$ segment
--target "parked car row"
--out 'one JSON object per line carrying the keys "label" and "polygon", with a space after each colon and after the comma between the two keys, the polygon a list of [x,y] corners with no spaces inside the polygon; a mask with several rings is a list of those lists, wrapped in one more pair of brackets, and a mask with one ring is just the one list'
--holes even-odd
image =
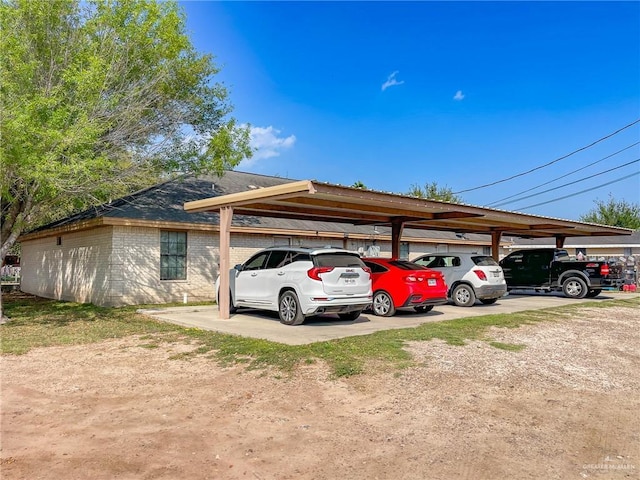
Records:
{"label": "parked car row", "polygon": [[[391,316],[402,308],[424,313],[450,301],[460,306],[470,307],[478,300],[485,304],[495,303],[508,290],[502,270],[492,257],[483,255],[455,253],[422,255],[412,262],[403,260],[383,258],[361,258],[358,253],[338,248],[285,247],[272,247],[259,251],[242,264],[237,265],[230,271],[230,308],[232,313],[241,307],[262,309],[277,312],[282,323],[288,325],[299,325],[309,316],[326,313],[335,313],[343,320],[355,320],[366,309],[379,316]],[[218,281],[218,299],[220,294]]]}

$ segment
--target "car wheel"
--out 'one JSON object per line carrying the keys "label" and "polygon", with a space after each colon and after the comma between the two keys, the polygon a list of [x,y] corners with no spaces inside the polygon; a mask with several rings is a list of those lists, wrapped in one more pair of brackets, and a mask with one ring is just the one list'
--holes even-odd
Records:
{"label": "car wheel", "polygon": [[596,297],[600,294],[602,290],[600,289],[592,289],[591,291],[590,289],[586,296],[587,298],[591,298]]}
{"label": "car wheel", "polygon": [[395,309],[392,298],[387,292],[383,291],[379,291],[374,294],[372,306],[373,311],[374,315],[388,317],[395,315]]}
{"label": "car wheel", "polygon": [[585,297],[588,293],[588,289],[585,281],[578,277],[571,277],[562,284],[563,292],[566,297],[580,299]]}
{"label": "car wheel", "polygon": [[435,307],[432,305],[428,305],[430,306],[418,306],[414,307],[414,310],[419,313],[425,313],[430,311]]}
{"label": "car wheel", "polygon": [[454,303],[458,306],[466,307],[470,307],[474,305],[476,299],[474,291],[472,287],[468,285],[464,284],[459,284],[453,291],[452,296]]}
{"label": "car wheel", "polygon": [[304,321],[304,317],[301,311],[297,295],[292,291],[285,291],[281,296],[279,300],[279,314],[280,322],[286,325],[301,325]]}
{"label": "car wheel", "polygon": [[342,320],[354,320],[358,318],[362,312],[359,310],[355,311],[353,311],[345,313],[341,313],[337,316]]}
{"label": "car wheel", "polygon": [[493,304],[497,302],[498,299],[497,298],[494,298],[490,299],[480,299],[481,303],[487,305]]}

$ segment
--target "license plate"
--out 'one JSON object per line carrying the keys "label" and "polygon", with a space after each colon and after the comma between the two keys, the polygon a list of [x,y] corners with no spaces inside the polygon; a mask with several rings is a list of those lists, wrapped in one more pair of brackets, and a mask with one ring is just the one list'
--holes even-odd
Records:
{"label": "license plate", "polygon": [[435,279],[428,279],[428,286],[436,286],[437,284],[437,280]]}
{"label": "license plate", "polygon": [[493,272],[492,271],[492,276],[495,277],[499,277],[499,272],[497,271]]}
{"label": "license plate", "polygon": [[349,278],[345,278],[344,281],[345,284],[348,285],[352,285],[356,284],[356,280],[354,279]]}

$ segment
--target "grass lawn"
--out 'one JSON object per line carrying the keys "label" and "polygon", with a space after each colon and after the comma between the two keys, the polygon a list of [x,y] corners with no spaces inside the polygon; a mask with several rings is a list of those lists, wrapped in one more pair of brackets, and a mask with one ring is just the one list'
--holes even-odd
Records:
{"label": "grass lawn", "polygon": [[[0,326],[0,352],[4,355],[26,353],[33,348],[92,343],[110,339],[135,336],[142,347],[153,348],[165,342],[194,342],[199,346],[195,351],[179,357],[187,360],[189,356],[204,355],[222,364],[246,363],[248,368],[275,367],[286,373],[302,363],[312,363],[321,359],[329,364],[335,376],[347,376],[362,373],[368,364],[401,369],[412,364],[411,356],[402,348],[405,342],[441,339],[452,345],[463,345],[470,340],[486,341],[493,347],[511,351],[515,354],[525,346],[496,342],[487,334],[489,327],[516,328],[520,325],[571,317],[585,304],[540,310],[467,318],[425,324],[415,328],[382,331],[367,335],[297,346],[183,327],[154,320],[135,312],[140,306],[117,308],[105,308],[92,305],[50,300],[18,294],[4,294],[2,300],[5,314],[11,318],[10,322]],[[615,306],[637,308],[640,304],[640,297],[586,304],[590,308],[604,308]]]}

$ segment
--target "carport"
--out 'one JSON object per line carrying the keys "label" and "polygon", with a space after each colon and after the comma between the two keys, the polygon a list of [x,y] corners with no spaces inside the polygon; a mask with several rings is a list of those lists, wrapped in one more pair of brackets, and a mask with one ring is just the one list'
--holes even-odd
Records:
{"label": "carport", "polygon": [[[501,236],[506,235],[526,238],[543,237],[555,237],[557,247],[562,247],[567,237],[628,235],[633,232],[628,229],[586,223],[438,201],[319,182],[311,180],[302,180],[275,186],[184,203],[185,211],[192,213],[214,211],[219,211],[220,247],[220,290],[227,291],[229,287],[230,256],[229,252],[231,223],[234,214],[348,223],[355,225],[369,225],[390,226],[392,233],[392,257],[399,257],[402,232],[405,227],[416,229],[452,231],[458,233],[476,233],[492,235],[492,254],[497,261]],[[220,299],[220,318],[229,319],[229,297],[223,294]]]}

